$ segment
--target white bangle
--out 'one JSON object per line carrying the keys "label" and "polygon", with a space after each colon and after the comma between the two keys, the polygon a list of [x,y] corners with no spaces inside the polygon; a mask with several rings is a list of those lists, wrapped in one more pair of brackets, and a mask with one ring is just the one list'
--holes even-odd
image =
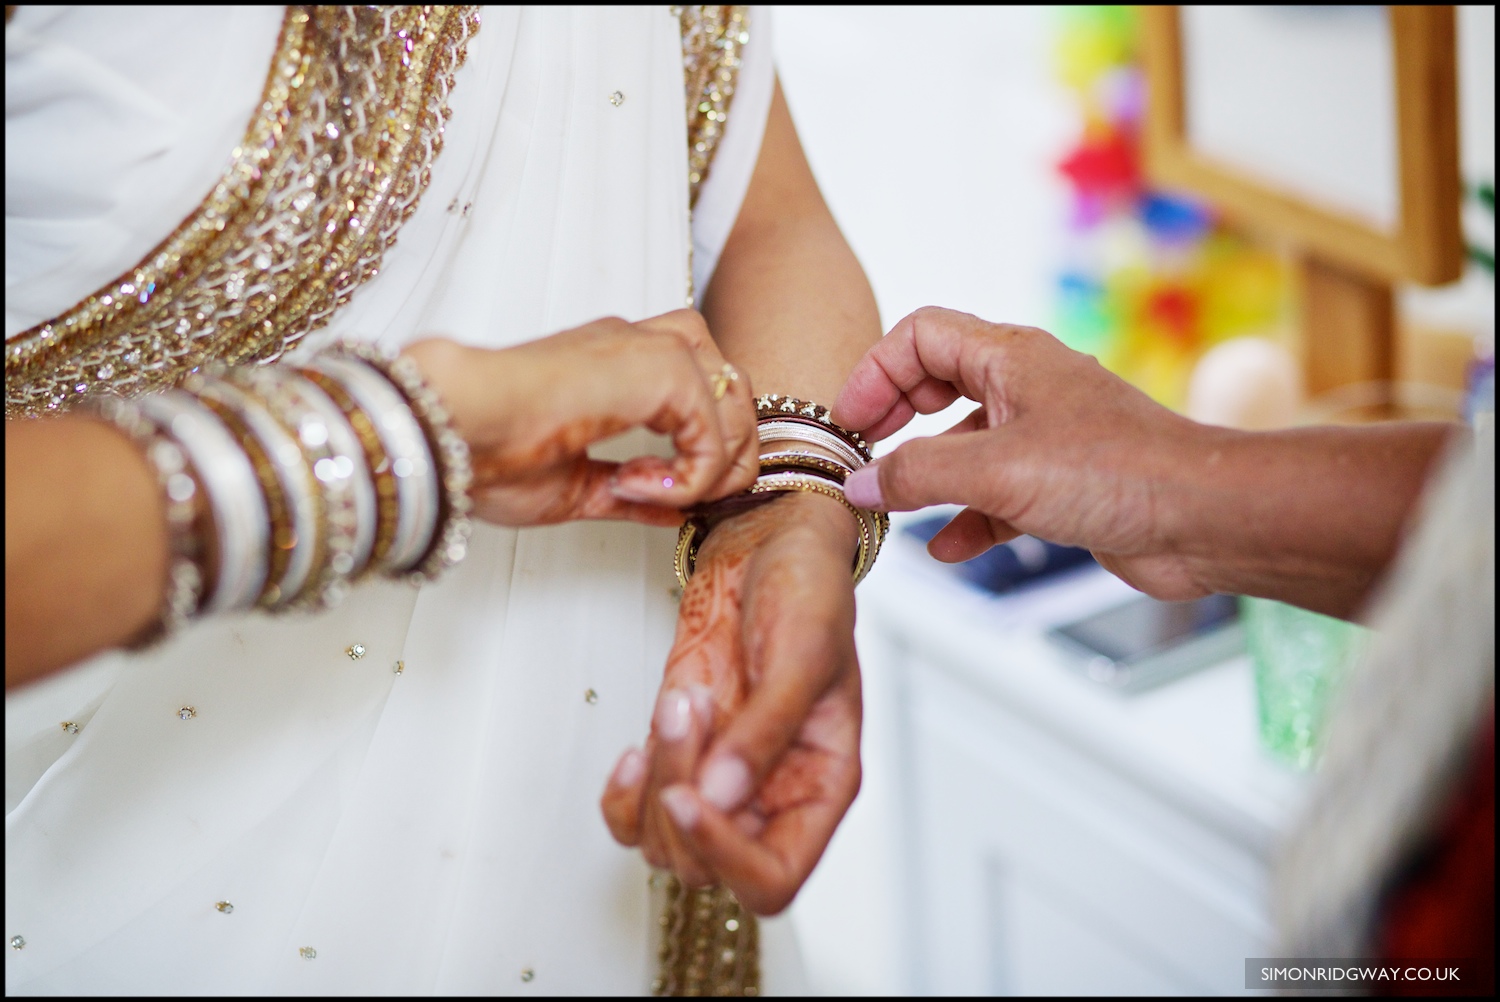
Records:
{"label": "white bangle", "polygon": [[141,649],[174,635],[195,615],[201,602],[204,583],[204,545],[195,529],[194,499],[200,490],[182,448],[169,437],[163,429],[148,419],[136,404],[120,397],[105,396],[93,404],[94,412],[123,432],[140,448],[151,465],[164,500],[169,539],[170,557],[167,586],[158,621],[129,645],[131,649]]}
{"label": "white bangle", "polygon": [[376,533],[377,505],[372,473],[366,464],[364,450],[356,434],[338,405],[317,385],[303,377],[296,376],[297,384],[306,402],[323,415],[329,434],[329,444],[339,471],[351,470],[345,482],[353,502],[354,528],[348,566],[340,562],[335,569],[348,578],[357,577],[368,564]]}
{"label": "white bangle", "polygon": [[321,509],[319,546],[309,580],[295,595],[284,596],[294,608],[317,608],[335,605],[347,591],[349,575],[354,568],[353,552],[356,533],[355,501],[351,483],[357,466],[363,461],[362,451],[340,454],[326,416],[310,398],[310,391],[317,391],[311,383],[287,367],[250,367],[233,370],[228,378],[260,396],[277,420],[297,438],[304,460],[312,472],[312,481]]}
{"label": "white bangle", "polygon": [[866,460],[856,449],[834,432],[800,421],[776,419],[761,419],[757,427],[761,443],[777,441],[795,441],[818,446],[828,450],[853,469],[856,470],[866,465]]}
{"label": "white bangle", "polygon": [[283,500],[291,538],[278,540],[275,535],[279,528],[274,526],[270,542],[272,547],[284,547],[289,550],[286,563],[278,579],[267,582],[258,600],[259,606],[272,610],[279,608],[301,591],[310,576],[317,547],[319,510],[311,472],[298,442],[275,418],[259,397],[221,379],[188,381],[190,391],[232,410],[244,425],[247,432],[255,437],[270,463]]}
{"label": "white bangle", "polygon": [[163,394],[144,396],[137,401],[142,413],[165,430],[186,453],[209,500],[217,542],[218,572],[215,585],[203,608],[208,613],[250,608],[260,593],[266,577],[269,522],[265,500],[249,458],[222,422],[187,393],[173,390]]}
{"label": "white bangle", "polygon": [[354,358],[335,355],[320,355],[309,361],[308,366],[338,381],[353,399],[367,414],[388,456],[397,485],[398,515],[394,537],[379,569],[389,573],[399,573],[410,568],[429,548],[437,523],[439,500],[436,471],[424,433],[406,400],[380,373]]}

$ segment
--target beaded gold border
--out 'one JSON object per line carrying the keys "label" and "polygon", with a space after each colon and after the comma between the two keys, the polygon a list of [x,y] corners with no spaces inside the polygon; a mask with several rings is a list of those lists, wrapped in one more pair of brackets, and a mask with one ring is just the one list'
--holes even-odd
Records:
{"label": "beaded gold border", "polygon": [[7,418],[57,412],[102,391],[129,396],[170,385],[212,359],[232,364],[272,360],[303,335],[323,325],[361,284],[378,273],[383,256],[430,181],[432,160],[440,153],[454,73],[464,62],[467,42],[480,25],[476,7],[402,6],[289,6],[259,106],[220,181],[192,214],[137,264],[64,313],[8,340],[5,358]]}

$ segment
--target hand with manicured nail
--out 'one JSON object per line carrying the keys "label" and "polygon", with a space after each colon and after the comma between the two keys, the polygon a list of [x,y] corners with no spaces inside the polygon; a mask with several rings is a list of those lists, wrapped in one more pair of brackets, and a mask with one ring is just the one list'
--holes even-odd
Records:
{"label": "hand with manicured nail", "polygon": [[[690,886],[722,882],[752,911],[769,915],[785,908],[811,872],[859,788],[860,682],[852,635],[854,607],[850,568],[855,549],[855,527],[843,505],[817,495],[793,494],[715,526],[698,553],[695,573],[682,600],[676,641],[666,669],[663,691],[644,752],[626,752],[607,786],[600,804],[613,836],[624,845],[639,845],[649,862],[672,869]],[[680,705],[697,701],[709,697],[683,726]]]}
{"label": "hand with manicured nail", "polygon": [[954,563],[1023,533],[1091,550],[1100,563],[1138,589],[1161,599],[1182,600],[1213,593],[1263,596],[1339,617],[1357,613],[1389,565],[1434,461],[1462,426],[1446,422],[1398,422],[1249,431],[1198,424],[1158,404],[1095,361],[1039,329],[992,323],[950,310],[926,307],[905,318],[857,364],[832,407],[834,420],[877,441],[905,425],[915,413],[936,413],[962,396],[982,405],[944,434],[907,442],[846,480],[845,496],[858,506],[906,511],[941,502],[968,506],[928,543],[933,557]]}
{"label": "hand with manicured nail", "polygon": [[[471,452],[474,480],[470,491],[478,517],[505,525],[537,525],[582,518],[631,519],[661,526],[681,523],[680,508],[740,491],[753,482],[758,470],[758,440],[749,379],[721,380],[723,391],[715,395],[714,383],[725,364],[699,313],[680,310],[635,323],[609,317],[545,338],[501,350],[477,349],[441,339],[419,342],[406,350],[441,396]],[[636,426],[671,435],[675,453],[670,459],[642,455],[621,464],[589,458],[587,447]]]}
{"label": "hand with manicured nail", "polygon": [[1183,599],[1210,593],[1187,561],[1164,545],[1163,485],[1189,471],[1203,428],[1158,404],[1086,355],[1069,349],[1044,330],[989,322],[968,314],[929,306],[904,318],[855,367],[833,406],[833,419],[878,441],[902,427],[917,413],[936,413],[963,396],[982,405],[944,434],[908,442],[848,478],[845,495],[857,505],[885,510],[911,510],[940,502],[968,505],[930,541],[928,549],[936,559],[958,563],[1023,533],[1093,550],[1100,562],[1138,588],[1162,598]]}

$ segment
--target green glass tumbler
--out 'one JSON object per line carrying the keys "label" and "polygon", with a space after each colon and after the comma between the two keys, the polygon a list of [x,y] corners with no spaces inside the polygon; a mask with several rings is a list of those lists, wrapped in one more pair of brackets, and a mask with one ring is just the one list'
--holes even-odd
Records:
{"label": "green glass tumbler", "polygon": [[1261,741],[1273,755],[1298,769],[1309,769],[1316,759],[1331,699],[1350,667],[1366,647],[1370,631],[1358,625],[1279,602],[1245,596],[1240,599],[1241,618],[1254,671]]}

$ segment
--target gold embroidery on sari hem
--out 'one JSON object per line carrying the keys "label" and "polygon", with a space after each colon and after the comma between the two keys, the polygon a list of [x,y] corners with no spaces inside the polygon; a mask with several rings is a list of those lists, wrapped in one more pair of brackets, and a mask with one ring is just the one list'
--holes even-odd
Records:
{"label": "gold embroidery on sari hem", "polygon": [[362,283],[378,274],[384,252],[417,205],[442,144],[453,74],[464,62],[467,42],[480,25],[477,7],[290,7],[286,16],[259,106],[226,171],[203,202],[141,262],[61,315],[8,339],[5,360],[7,417],[57,412],[101,391],[130,395],[171,385],[207,361],[272,361],[297,339],[325,324]]}
{"label": "gold embroidery on sari hem", "polygon": [[729,889],[722,887],[687,889],[674,875],[660,874],[652,880],[665,882],[665,908],[659,920],[662,941],[658,952],[659,972],[650,989],[656,996],[693,996],[754,997],[760,992],[759,929],[755,915],[742,907]]}

